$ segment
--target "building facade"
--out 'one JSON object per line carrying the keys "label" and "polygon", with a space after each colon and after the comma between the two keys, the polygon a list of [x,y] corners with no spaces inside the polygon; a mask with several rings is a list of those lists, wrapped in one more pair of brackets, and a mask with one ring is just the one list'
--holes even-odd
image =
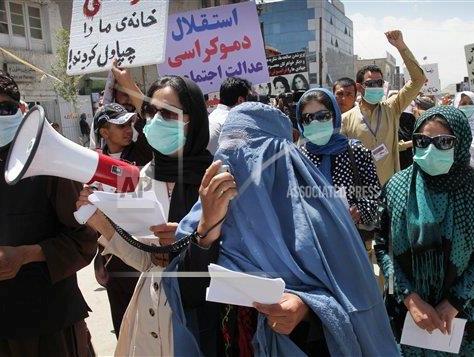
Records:
{"label": "building facade", "polygon": [[[0,1],[0,47],[39,68],[49,73],[51,65],[55,60],[56,40],[55,35],[58,29],[62,27],[59,5],[60,1],[42,0],[36,0],[16,1]],[[53,120],[57,115],[59,108],[56,94],[53,89],[52,80],[42,75],[11,57],[1,50],[0,61],[2,68],[10,73],[18,84],[23,100],[30,104],[39,103],[44,106],[47,116]]]}
{"label": "building facade", "polygon": [[275,48],[283,54],[305,50],[307,54],[307,61],[309,65],[309,78],[311,86],[318,86],[331,87],[333,82],[339,78],[346,76],[352,77],[354,72],[353,49],[353,23],[345,14],[344,4],[337,0],[284,0],[277,2],[269,3],[260,5],[260,18],[263,30],[265,45]]}

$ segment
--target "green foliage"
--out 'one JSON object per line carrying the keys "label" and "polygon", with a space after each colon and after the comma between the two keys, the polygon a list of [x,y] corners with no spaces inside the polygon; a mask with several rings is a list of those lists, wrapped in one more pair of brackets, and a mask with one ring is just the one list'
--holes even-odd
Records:
{"label": "green foliage", "polygon": [[52,74],[63,82],[60,82],[55,80],[53,85],[55,90],[58,95],[67,101],[72,103],[75,108],[76,106],[78,92],[82,76],[69,76],[66,72],[68,60],[69,42],[69,30],[62,28],[57,31],[56,35],[57,43],[56,60],[51,67]]}

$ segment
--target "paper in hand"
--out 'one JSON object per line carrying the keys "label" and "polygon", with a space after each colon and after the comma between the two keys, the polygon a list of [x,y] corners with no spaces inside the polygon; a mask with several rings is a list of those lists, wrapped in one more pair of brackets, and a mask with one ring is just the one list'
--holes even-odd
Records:
{"label": "paper in hand", "polygon": [[427,349],[458,354],[459,352],[464,332],[465,325],[467,320],[457,318],[453,319],[451,334],[444,335],[439,329],[434,330],[431,334],[417,326],[410,313],[407,312],[402,333],[401,344]]}
{"label": "paper in hand", "polygon": [[152,236],[152,232],[149,230],[150,226],[166,223],[166,221],[162,206],[157,199],[154,191],[137,192],[131,193],[110,193],[97,191],[89,196],[89,201],[98,208],[116,224],[133,236],[142,237]]}
{"label": "paper in hand", "polygon": [[265,278],[249,274],[232,271],[215,264],[209,264],[209,271],[211,278],[211,282],[206,294],[206,300],[219,303],[242,306],[253,307],[254,302],[265,304],[273,304],[277,303],[281,300],[285,287],[285,283],[281,278],[273,279]]}

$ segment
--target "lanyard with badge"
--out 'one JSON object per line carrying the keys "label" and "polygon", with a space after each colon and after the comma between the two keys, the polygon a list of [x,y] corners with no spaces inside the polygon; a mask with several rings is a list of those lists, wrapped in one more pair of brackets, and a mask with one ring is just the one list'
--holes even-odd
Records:
{"label": "lanyard with badge", "polygon": [[[370,122],[362,112],[361,110],[360,110],[364,124],[366,125],[368,129],[374,137],[377,145],[378,141],[377,135],[381,124],[382,115],[382,111],[380,107],[378,113],[377,118],[377,122],[375,130],[374,130],[370,124]],[[373,157],[376,162],[381,160],[386,157],[389,153],[388,149],[384,143],[383,143],[379,145],[378,145],[373,149],[371,150]]]}

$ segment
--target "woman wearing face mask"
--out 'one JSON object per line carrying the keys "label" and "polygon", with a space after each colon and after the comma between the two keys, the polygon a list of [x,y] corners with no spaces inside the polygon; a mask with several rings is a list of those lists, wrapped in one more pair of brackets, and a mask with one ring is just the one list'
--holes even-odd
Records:
{"label": "woman wearing face mask", "polygon": [[[474,135],[474,93],[469,91],[463,91],[465,92],[457,93],[453,105],[464,113],[468,119],[472,134]],[[474,143],[473,143],[470,150],[471,154],[471,166],[474,167]]]}
{"label": "woman wearing face mask", "polygon": [[[153,151],[154,157],[151,163],[143,168],[138,191],[153,190],[161,204],[169,223],[149,228],[159,240],[147,239],[147,242],[163,245],[167,245],[175,242],[175,231],[180,221],[190,210],[199,197],[199,189],[205,172],[212,162],[212,156],[206,149],[209,137],[207,112],[202,92],[196,84],[190,80],[175,76],[166,76],[153,83],[147,93],[150,100],[141,104],[143,115],[148,121],[143,131]],[[158,274],[168,262],[170,257],[162,254],[152,254],[138,249],[126,242],[99,211],[87,223],[103,235],[98,242],[105,246],[103,254],[114,254],[138,271],[146,273],[141,275],[122,322],[115,354],[119,356],[144,356],[173,355],[173,339],[171,317],[171,311]],[[220,204],[228,204],[234,185],[232,176],[226,172],[213,177],[213,190],[219,193]],[[81,194],[78,206],[88,203],[88,196],[93,192],[86,187]],[[209,256],[217,255],[219,246],[212,246],[208,251]],[[133,87],[125,83],[129,89],[133,91]],[[210,320],[214,316],[207,313]]]}
{"label": "woman wearing face mask", "polygon": [[354,222],[364,228],[361,233],[366,241],[371,241],[373,235],[369,231],[374,230],[372,226],[378,205],[377,197],[380,191],[380,187],[371,153],[359,141],[353,140],[349,141],[345,136],[339,133],[341,126],[341,114],[335,98],[332,93],[325,89],[311,89],[302,96],[297,105],[297,118],[304,141],[300,148],[301,152],[311,160],[321,171],[330,184],[345,191],[350,208],[350,212]]}
{"label": "woman wearing face mask", "polygon": [[[474,311],[473,307],[474,263],[474,170],[469,167],[469,147],[472,141],[472,136],[464,115],[457,109],[447,106],[440,106],[428,110],[417,120],[413,137],[414,149],[414,164],[405,170],[398,173],[390,180],[384,190],[385,207],[381,217],[381,227],[375,248],[378,261],[388,282],[393,284],[393,294],[389,293],[386,300],[387,309],[392,318],[395,335],[399,339],[407,311],[419,327],[430,332],[438,328],[442,333],[451,333],[453,317],[468,319],[460,354],[464,356],[474,356]],[[432,356],[435,352],[401,345],[405,356]],[[437,352],[436,356],[447,355]]]}

